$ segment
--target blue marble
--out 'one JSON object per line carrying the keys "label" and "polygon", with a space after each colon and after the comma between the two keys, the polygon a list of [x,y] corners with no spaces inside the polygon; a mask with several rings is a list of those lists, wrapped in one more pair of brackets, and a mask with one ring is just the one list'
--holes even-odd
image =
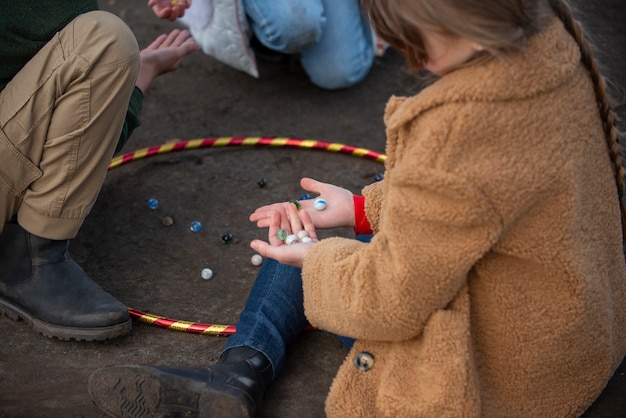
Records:
{"label": "blue marble", "polygon": [[193,221],[190,225],[190,230],[193,232],[198,232],[202,229],[202,225],[201,222],[197,221]]}

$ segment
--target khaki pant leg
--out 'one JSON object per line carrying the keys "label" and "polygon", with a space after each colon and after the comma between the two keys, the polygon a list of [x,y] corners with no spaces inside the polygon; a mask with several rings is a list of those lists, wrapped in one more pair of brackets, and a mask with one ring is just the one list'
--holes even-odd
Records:
{"label": "khaki pant leg", "polygon": [[94,11],[77,17],[44,46],[11,81],[0,94],[0,229],[15,213],[21,226],[33,234],[50,239],[69,239],[74,237],[94,204],[104,181],[108,166],[119,138],[139,67],[139,57],[136,39],[126,24],[113,14],[102,11]]}

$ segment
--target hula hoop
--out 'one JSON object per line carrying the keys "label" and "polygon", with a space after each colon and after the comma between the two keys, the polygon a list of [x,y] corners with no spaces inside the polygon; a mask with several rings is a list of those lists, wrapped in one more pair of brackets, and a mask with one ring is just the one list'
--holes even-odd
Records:
{"label": "hula hoop", "polygon": [[153,325],[175,331],[208,335],[217,336],[230,336],[236,331],[236,327],[232,325],[208,324],[191,322],[173,319],[161,316],[146,313],[130,307],[128,309],[130,315],[140,321]]}
{"label": "hula hoop", "polygon": [[245,146],[289,147],[321,150],[325,151],[342,153],[373,160],[382,163],[386,162],[386,155],[375,152],[364,148],[360,148],[339,143],[324,142],[311,139],[302,139],[282,137],[214,137],[208,138],[196,139],[172,143],[168,143],[158,146],[141,149],[113,158],[108,167],[109,170],[147,157],[180,151],[214,147]]}
{"label": "hula hoop", "polygon": [[[158,146],[145,148],[121,155],[112,159],[108,166],[109,170],[143,159],[153,156],[188,150],[194,150],[206,148],[241,146],[272,147],[290,147],[340,153],[368,159],[381,163],[386,162],[386,155],[371,150],[338,143],[321,141],[310,139],[302,139],[286,137],[211,137],[168,143]],[[235,333],[237,327],[233,325],[210,324],[185,321],[147,313],[128,306],[130,316],[142,322],[170,330],[175,331],[215,336],[229,336]]]}

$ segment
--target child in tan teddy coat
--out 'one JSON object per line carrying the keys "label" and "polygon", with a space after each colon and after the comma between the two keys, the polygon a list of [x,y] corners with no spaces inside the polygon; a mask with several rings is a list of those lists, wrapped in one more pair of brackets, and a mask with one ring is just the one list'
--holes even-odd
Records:
{"label": "child in tan teddy coat", "polygon": [[[303,178],[303,188],[324,198],[328,206],[322,211],[313,210],[313,200],[260,206],[249,219],[269,230],[268,242],[254,240],[250,246],[267,258],[236,329],[217,365],[194,369],[135,366],[112,367],[95,372],[91,382],[92,395],[108,411],[123,411],[124,397],[140,394],[158,414],[170,407],[160,393],[192,393],[198,401],[190,406],[181,395],[175,408],[190,407],[201,416],[252,416],[265,388],[284,368],[284,347],[300,333],[308,320],[314,326],[355,340],[331,387],[325,408],[329,417],[571,417],[580,416],[598,396],[626,354],[626,269],[623,250],[623,170],[606,89],[580,28],[564,0],[437,0],[364,0],[374,26],[381,38],[406,55],[409,65],[439,75],[438,80],[412,98],[391,97],[386,110],[387,154],[385,180],[366,187],[361,198],[339,187]],[[357,233],[373,231],[370,243],[340,237],[317,240],[315,229],[354,225]],[[283,237],[299,232],[300,240],[288,246]],[[138,381],[148,382],[143,389],[133,389]]]}

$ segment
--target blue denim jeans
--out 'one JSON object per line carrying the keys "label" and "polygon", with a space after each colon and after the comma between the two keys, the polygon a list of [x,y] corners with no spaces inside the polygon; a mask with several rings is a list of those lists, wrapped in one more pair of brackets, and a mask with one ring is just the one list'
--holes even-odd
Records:
{"label": "blue denim jeans", "polygon": [[[272,259],[265,259],[251,290],[244,308],[236,325],[236,332],[229,339],[221,353],[231,348],[244,346],[252,348],[264,354],[269,360],[272,365],[274,379],[282,373],[285,365],[287,346],[293,342],[305,329],[308,323],[304,313],[301,269],[281,264]],[[351,347],[354,342],[352,338],[337,336],[347,347]],[[361,235],[356,238],[364,242],[370,242],[371,235]]]}
{"label": "blue denim jeans", "polygon": [[304,330],[308,323],[304,315],[302,281],[300,269],[282,264],[272,259],[265,259],[249,295],[245,306],[236,325],[236,332],[229,339],[223,351],[235,347],[244,346],[253,348],[266,356],[272,365],[274,379],[284,370],[287,346],[295,340]]}
{"label": "blue denim jeans", "polygon": [[324,89],[337,89],[351,86],[362,80],[368,73],[373,63],[375,54],[372,39],[372,34],[368,19],[361,9],[358,0],[242,0],[254,34],[263,45],[275,51],[290,54],[299,53],[302,66],[313,83]]}

